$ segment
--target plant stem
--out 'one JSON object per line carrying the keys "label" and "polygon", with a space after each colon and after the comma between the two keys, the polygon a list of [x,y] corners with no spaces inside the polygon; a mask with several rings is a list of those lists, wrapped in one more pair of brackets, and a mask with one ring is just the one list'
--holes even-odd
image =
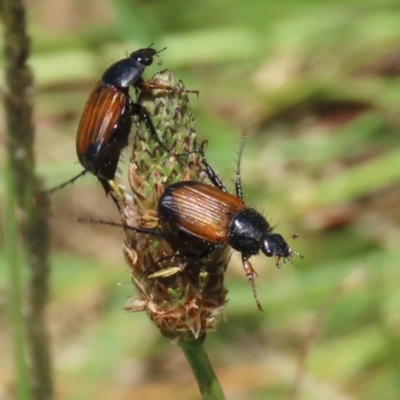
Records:
{"label": "plant stem", "polygon": [[6,200],[4,221],[6,264],[9,270],[10,288],[10,312],[14,352],[16,384],[16,398],[23,400],[27,400],[31,399],[31,393],[29,383],[29,374],[26,360],[24,334],[24,321],[22,313],[21,294],[21,281],[20,276],[21,264],[18,255],[19,251],[18,246],[18,232],[15,205],[15,188],[13,176],[9,159],[6,164],[6,171],[5,175],[6,181]]}
{"label": "plant stem", "polygon": [[[27,300],[25,308],[26,326],[26,333],[31,371],[31,384],[33,399],[38,400],[49,400],[53,398],[53,389],[48,335],[45,323],[45,312],[49,291],[48,235],[47,219],[49,203],[47,198],[42,198],[34,207],[32,198],[41,191],[41,184],[35,173],[33,145],[34,141],[34,129],[32,121],[32,99],[33,77],[27,62],[30,52],[30,41],[26,31],[26,18],[23,0],[0,0],[0,12],[3,24],[5,70],[4,101],[7,133],[6,137],[7,151],[8,192],[6,234],[8,247],[9,266],[12,270],[11,277],[12,295],[15,302],[12,306],[17,341],[23,341],[23,328],[21,320],[21,284],[19,278],[20,271],[17,264],[18,228],[16,220],[16,206],[20,217],[20,230],[24,243],[26,260],[30,270],[30,275],[27,290]],[[18,365],[24,361],[23,343],[16,343]],[[21,368],[21,376],[17,376],[18,384],[28,385],[26,375]]]}
{"label": "plant stem", "polygon": [[183,351],[191,367],[193,373],[197,381],[203,400],[221,400],[225,399],[221,386],[216,376],[209,359],[204,347],[205,335],[201,338],[187,341],[181,341],[179,344]]}

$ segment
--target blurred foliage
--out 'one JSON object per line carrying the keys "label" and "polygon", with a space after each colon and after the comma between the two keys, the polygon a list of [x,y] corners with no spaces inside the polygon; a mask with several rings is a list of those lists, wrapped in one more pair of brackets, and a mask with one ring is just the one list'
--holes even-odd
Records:
{"label": "blurred foliage", "polygon": [[[323,1],[205,0],[198,2],[179,0],[83,0],[78,2],[41,0],[29,4],[34,55],[32,61],[36,77],[37,162],[50,187],[81,170],[76,161],[74,140],[78,121],[90,90],[109,63],[138,48],[154,42],[156,48],[169,47],[161,55],[163,65],[148,68],[148,77],[159,68],[171,68],[187,87],[200,90],[200,98],[192,97],[199,135],[209,139],[208,157],[230,188],[241,131],[249,133],[241,170],[247,202],[263,210],[279,232],[287,237],[296,232],[300,238],[289,243],[305,257],[276,269],[272,260],[261,257],[255,260],[259,275],[256,284],[265,313],[258,312],[238,258],[234,255],[228,273],[229,303],[227,309],[227,323],[220,325],[217,333],[209,335],[207,346],[228,399],[287,399],[294,384],[298,360],[303,353],[303,383],[294,399],[400,399],[399,375],[400,357],[399,279],[400,203],[400,78],[400,2],[393,0],[333,0]],[[92,176],[54,195],[52,208],[54,285],[49,317],[52,328],[58,399],[154,399],[198,398],[197,389],[179,349],[160,337],[144,314],[127,315],[123,309],[127,296],[133,295],[121,250],[122,233],[116,229],[73,223],[73,217],[115,218],[116,212]],[[1,395],[10,390],[12,372],[7,327],[1,331]],[[6,287],[1,283],[1,320],[5,318]]]}

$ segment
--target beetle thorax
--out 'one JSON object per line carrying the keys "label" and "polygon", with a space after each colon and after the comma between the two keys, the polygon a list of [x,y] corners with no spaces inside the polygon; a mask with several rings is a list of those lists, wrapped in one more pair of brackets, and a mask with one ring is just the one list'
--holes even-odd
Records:
{"label": "beetle thorax", "polygon": [[263,239],[271,233],[271,228],[265,217],[255,210],[251,208],[244,208],[232,217],[229,229],[228,240],[229,245],[234,249],[240,252],[243,256],[248,257],[255,255],[260,251]]}
{"label": "beetle thorax", "polygon": [[115,86],[119,88],[126,88],[130,86],[135,84],[141,77],[144,71],[146,66],[134,59],[127,58],[119,61],[110,66],[104,73],[102,77],[102,81],[103,83]]}

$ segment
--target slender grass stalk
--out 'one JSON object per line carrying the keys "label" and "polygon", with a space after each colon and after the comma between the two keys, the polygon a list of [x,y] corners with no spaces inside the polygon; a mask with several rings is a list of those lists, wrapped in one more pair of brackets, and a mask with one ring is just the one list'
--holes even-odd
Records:
{"label": "slender grass stalk", "polygon": [[[0,0],[0,12],[3,24],[5,75],[4,105],[7,130],[7,171],[8,193],[6,223],[6,233],[12,291],[12,311],[16,342],[17,392],[28,394],[26,367],[22,365],[24,361],[24,328],[22,324],[20,268],[17,260],[18,244],[17,237],[22,236],[26,258],[30,273],[27,289],[27,301],[25,307],[26,337],[28,346],[32,395],[35,400],[49,400],[53,398],[53,390],[48,336],[45,321],[45,310],[48,298],[49,288],[48,237],[47,219],[49,202],[47,198],[42,198],[34,207],[33,200],[35,195],[41,191],[41,184],[35,173],[34,152],[33,154],[34,129],[32,121],[32,98],[33,77],[27,62],[30,52],[30,41],[26,31],[26,18],[23,0]],[[19,228],[16,220],[16,206],[20,215]]]}
{"label": "slender grass stalk", "polygon": [[191,367],[193,373],[197,381],[203,400],[220,400],[225,399],[224,393],[210,362],[204,346],[205,336],[200,338],[188,341],[181,341],[179,344],[185,355]]}
{"label": "slender grass stalk", "polygon": [[16,387],[16,397],[20,400],[31,400],[31,394],[29,380],[29,374],[25,355],[24,326],[24,319],[22,313],[21,290],[21,280],[20,276],[21,264],[18,255],[19,251],[18,244],[18,230],[15,206],[15,190],[14,177],[11,168],[10,160],[8,158],[6,166],[6,200],[4,222],[6,264],[9,270],[10,288],[10,312],[14,352]]}

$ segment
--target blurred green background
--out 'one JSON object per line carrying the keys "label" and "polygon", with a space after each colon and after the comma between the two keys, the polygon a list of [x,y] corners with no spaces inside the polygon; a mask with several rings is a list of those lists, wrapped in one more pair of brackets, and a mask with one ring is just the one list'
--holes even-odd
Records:
{"label": "blurred green background", "polygon": [[[303,257],[276,269],[273,260],[261,256],[253,261],[259,275],[256,284],[264,312],[258,312],[239,259],[234,255],[226,277],[230,300],[226,312],[227,322],[220,323],[218,331],[208,336],[207,348],[228,399],[367,399],[400,399],[400,263],[400,3],[395,0],[284,0],[204,0],[200,1],[168,0],[37,0],[28,4],[35,77],[35,109],[37,166],[48,187],[60,183],[81,170],[75,159],[75,134],[82,110],[92,87],[110,63],[154,42],[157,49],[168,46],[160,56],[163,66],[154,65],[146,70],[147,78],[161,68],[169,68],[191,89],[200,90],[200,97],[191,96],[199,136],[209,140],[208,159],[231,189],[237,150],[243,130],[248,134],[241,171],[247,203],[264,211],[274,226]],[[128,297],[134,293],[121,250],[123,234],[119,229],[73,222],[74,216],[118,220],[112,203],[93,177],[88,176],[53,196],[51,220],[53,257],[52,300],[49,309],[49,324],[52,332],[57,398],[74,400],[93,399],[199,399],[197,386],[179,348],[160,336],[144,314],[127,314],[123,309]],[[10,332],[6,316],[7,288],[2,267],[0,293],[0,397],[6,399],[12,388],[13,376]],[[4,144],[4,124],[1,120],[1,139]],[[295,242],[290,236],[300,234]]]}

